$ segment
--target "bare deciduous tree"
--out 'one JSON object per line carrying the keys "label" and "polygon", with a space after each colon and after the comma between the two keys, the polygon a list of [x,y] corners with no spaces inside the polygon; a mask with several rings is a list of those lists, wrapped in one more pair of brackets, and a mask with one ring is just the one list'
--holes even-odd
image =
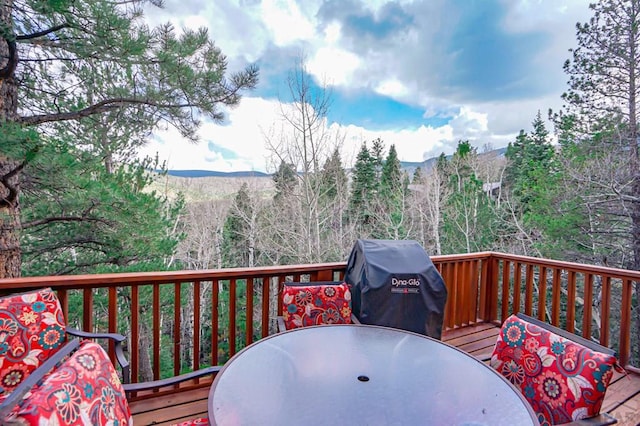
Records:
{"label": "bare deciduous tree", "polygon": [[[331,96],[325,85],[318,88],[311,82],[302,57],[287,80],[291,102],[281,102],[282,127],[277,131],[265,136],[267,146],[273,155],[274,164],[288,164],[296,171],[297,186],[277,202],[267,220],[272,251],[278,251],[270,256],[275,261],[314,263],[332,256],[336,249],[333,243],[337,238],[326,238],[327,232],[334,229],[336,215],[342,216],[345,212],[337,212],[336,207],[345,207],[347,202],[327,203],[327,193],[329,189],[324,178],[323,167],[333,153],[342,143],[342,137],[329,127],[327,121],[327,114],[331,101]],[[336,232],[345,232],[339,224]],[[346,191],[337,195],[346,198]]]}

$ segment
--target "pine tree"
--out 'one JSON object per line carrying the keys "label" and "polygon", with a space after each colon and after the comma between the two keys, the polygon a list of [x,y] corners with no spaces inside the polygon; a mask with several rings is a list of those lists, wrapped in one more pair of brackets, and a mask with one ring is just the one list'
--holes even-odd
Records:
{"label": "pine tree", "polygon": [[372,157],[365,142],[362,146],[357,156],[352,173],[352,186],[349,211],[352,219],[355,223],[362,224],[367,223],[371,220],[372,212],[372,206],[376,196],[376,173],[375,169],[376,159]]}
{"label": "pine tree", "polygon": [[510,142],[505,153],[505,156],[509,161],[505,171],[504,183],[510,188],[515,187],[520,180],[523,173],[523,165],[525,161],[525,152],[528,139],[527,133],[521,129],[514,142]]}
{"label": "pine tree", "polygon": [[372,147],[370,151],[371,156],[374,166],[376,179],[379,180],[381,177],[382,170],[384,162],[384,150],[385,152],[384,142],[381,138],[377,138],[372,141]]}
{"label": "pine tree", "polygon": [[324,245],[326,245],[324,261],[339,261],[344,259],[346,248],[351,249],[353,241],[348,211],[349,205],[349,186],[348,177],[343,165],[339,149],[336,147],[331,155],[324,164],[322,172],[322,181],[320,197],[320,203],[323,207],[325,219],[321,228],[321,235]]}
{"label": "pine tree", "polygon": [[418,184],[420,184],[424,176],[421,167],[417,167],[414,171],[411,181],[411,183]]}
{"label": "pine tree", "polygon": [[381,238],[400,239],[404,237],[406,233],[404,226],[405,210],[406,184],[399,159],[394,145],[391,145],[383,166],[381,175],[379,195],[377,201],[378,208],[377,211],[376,237]]}
{"label": "pine tree", "polygon": [[533,132],[528,134],[521,130],[514,143],[508,146],[505,156],[509,161],[505,171],[505,181],[520,205],[521,209],[525,214],[529,212],[537,197],[547,191],[547,177],[552,171],[553,167],[554,149],[549,140],[549,134],[539,112],[532,123]]}
{"label": "pine tree", "polygon": [[[186,137],[195,140],[200,119],[206,117],[217,122],[224,118],[221,106],[238,104],[242,90],[254,87],[257,82],[257,68],[252,66],[243,71],[228,76],[226,58],[210,39],[206,29],[177,31],[169,24],[150,29],[144,22],[143,11],[146,1],[108,2],[93,0],[9,0],[3,2],[0,20],[0,138],[3,142],[0,155],[0,278],[20,276],[21,271],[21,231],[30,232],[21,225],[20,194],[25,182],[36,185],[45,179],[31,166],[45,162],[64,164],[63,159],[41,157],[57,152],[46,144],[74,143],[79,152],[90,152],[100,158],[108,174],[116,172],[118,159],[129,157],[152,131],[162,126],[174,126]],[[64,214],[37,218],[41,226],[53,226],[83,218]],[[91,210],[91,200],[87,199],[86,209]],[[85,197],[85,192],[76,192],[76,197]],[[118,131],[121,120],[125,131]],[[23,202],[38,200],[34,197]],[[22,241],[30,238],[26,233]]]}
{"label": "pine tree", "polygon": [[459,141],[456,151],[450,160],[445,163],[439,161],[439,167],[447,167],[448,184],[451,194],[447,199],[443,215],[443,250],[453,253],[481,251],[490,248],[495,238],[493,231],[494,226],[492,213],[489,204],[491,199],[483,192],[483,181],[476,175],[477,152],[468,141]]}
{"label": "pine tree", "polygon": [[276,192],[274,199],[275,201],[283,200],[293,193],[297,185],[297,175],[294,166],[283,161],[281,161],[277,171],[273,174],[272,178],[275,184]]}
{"label": "pine tree", "polygon": [[401,164],[398,158],[396,148],[395,150],[395,145],[391,144],[388,154],[384,162],[381,175],[381,194],[383,198],[396,198],[402,195],[402,188],[403,184]]}
{"label": "pine tree", "polygon": [[[26,230],[22,245],[22,268],[25,275],[51,275],[105,272],[161,270],[166,268],[182,235],[174,231],[183,203],[181,199],[171,202],[148,188],[154,178],[147,171],[155,165],[149,161],[117,165],[110,171],[106,170],[100,157],[61,142],[55,143],[50,142],[41,146],[39,154],[29,165],[30,169],[26,177],[37,176],[38,180],[24,179],[22,189],[22,225]],[[57,160],[50,163],[50,157]]]}
{"label": "pine tree", "polygon": [[253,264],[255,245],[252,241],[252,231],[251,226],[254,213],[247,183],[243,183],[241,187],[236,194],[233,202],[226,219],[223,230],[223,261],[225,267],[239,267],[256,266]]}
{"label": "pine tree", "polygon": [[[590,5],[593,15],[589,22],[576,25],[577,48],[572,50],[572,58],[566,61],[564,69],[569,76],[569,89],[563,95],[566,105],[562,112],[555,116],[555,121],[565,133],[563,137],[566,147],[571,149],[571,143],[566,144],[567,129],[575,139],[572,144],[580,150],[562,150],[567,154],[571,151],[584,165],[591,164],[590,179],[586,181],[595,183],[591,189],[595,191],[587,200],[598,201],[589,205],[612,217],[627,216],[629,221],[628,231],[618,229],[611,233],[596,228],[593,237],[606,234],[609,241],[613,236],[626,235],[631,237],[623,244],[631,248],[632,253],[622,256],[633,260],[627,266],[635,270],[640,270],[640,160],[638,152],[638,128],[640,109],[638,99],[638,88],[640,84],[640,68],[637,63],[640,52],[640,0],[603,0]],[[602,176],[602,168],[616,171]],[[603,179],[596,183],[593,178]],[[610,211],[603,212],[604,207]]]}
{"label": "pine tree", "polygon": [[325,163],[322,170],[322,183],[321,196],[327,199],[331,200],[342,194],[345,194],[347,190],[347,176],[342,163],[339,149],[337,147]]}

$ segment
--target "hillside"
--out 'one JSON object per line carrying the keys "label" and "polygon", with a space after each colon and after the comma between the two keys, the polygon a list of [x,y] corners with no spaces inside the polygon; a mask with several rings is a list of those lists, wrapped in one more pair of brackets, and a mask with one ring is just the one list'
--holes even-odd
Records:
{"label": "hillside", "polygon": [[[270,174],[255,171],[225,172],[202,170],[169,170],[165,176],[158,175],[157,182],[150,188],[173,199],[179,191],[183,193],[187,202],[194,202],[210,200],[220,200],[232,198],[245,182],[251,191],[261,193],[265,197],[273,197],[274,185]],[[437,156],[421,162],[401,162],[401,168],[411,177],[417,168],[428,170],[437,162]],[[484,153],[479,156],[503,156],[507,148],[501,148]]]}
{"label": "hillside", "polygon": [[245,176],[241,175],[231,176],[180,177],[180,176],[165,175],[158,178],[151,188],[167,196],[171,199],[175,198],[178,192],[183,193],[187,202],[197,202],[201,201],[229,199],[234,196],[245,182],[248,186],[251,192],[256,192],[263,193],[265,197],[271,197],[273,194],[273,181],[270,176],[266,175],[262,176]]}
{"label": "hillside", "polygon": [[[260,171],[248,171],[226,172],[203,170],[168,170],[167,174],[174,177],[189,178],[270,178],[271,175]],[[428,171],[436,162],[439,157],[433,157],[420,162],[405,161],[401,161],[401,168],[411,176],[418,167]],[[479,154],[481,156],[502,156],[506,152],[506,148],[501,148]],[[452,157],[448,154],[447,158]]]}

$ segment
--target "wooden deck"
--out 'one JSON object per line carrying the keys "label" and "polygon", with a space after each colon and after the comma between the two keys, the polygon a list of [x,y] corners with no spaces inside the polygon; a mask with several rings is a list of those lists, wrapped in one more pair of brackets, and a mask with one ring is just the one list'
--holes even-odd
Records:
{"label": "wooden deck", "polygon": [[[131,409],[134,416],[134,425],[172,425],[191,418],[206,417],[207,413],[207,399],[210,382],[204,382],[202,388],[192,391],[184,392],[172,395],[148,399],[131,403]],[[618,419],[618,425],[625,426],[635,426],[640,425],[640,375],[634,374],[623,375],[616,373],[607,391],[601,411],[609,413]],[[491,353],[498,334],[499,328],[492,324],[482,324],[447,330],[443,334],[443,341],[459,348],[481,359],[486,359]]]}

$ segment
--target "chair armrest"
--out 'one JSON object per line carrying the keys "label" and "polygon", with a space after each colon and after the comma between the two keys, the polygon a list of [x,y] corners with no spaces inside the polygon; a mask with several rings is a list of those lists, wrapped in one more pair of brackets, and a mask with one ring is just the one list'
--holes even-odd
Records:
{"label": "chair armrest", "polygon": [[617,423],[617,419],[606,413],[602,413],[597,416],[585,419],[579,420],[564,424],[564,426],[603,426],[615,424]]}
{"label": "chair armrest", "polygon": [[475,356],[477,359],[483,362],[491,361],[492,353],[488,352],[483,352],[485,353],[481,353]]}
{"label": "chair armrest", "polygon": [[134,392],[156,389],[177,384],[189,380],[216,374],[221,370],[222,366],[211,366],[170,378],[152,381],[137,383],[133,383],[123,384],[123,388],[127,394]]}
{"label": "chair armrest", "polygon": [[126,337],[117,333],[92,333],[68,327],[67,326],[66,331],[69,335],[86,339],[106,339],[113,340],[116,358],[119,365],[122,371],[122,382],[125,384],[130,382],[130,367],[129,362],[125,356],[122,347],[122,342],[126,340]]}
{"label": "chair armrest", "polygon": [[122,343],[127,338],[119,333],[96,333],[88,332],[70,327],[66,327],[66,332],[74,336],[89,339],[98,339],[103,338],[113,340],[117,343]]}
{"label": "chair armrest", "polygon": [[284,320],[282,316],[278,316],[277,318],[277,322],[278,332],[283,332],[287,331],[284,321]]}
{"label": "chair armrest", "polygon": [[42,382],[46,375],[60,364],[80,346],[80,340],[76,338],[68,342],[61,348],[47,359],[37,368],[21,383],[6,397],[0,405],[0,424],[4,424],[3,421],[7,416],[23,399],[25,395]]}

